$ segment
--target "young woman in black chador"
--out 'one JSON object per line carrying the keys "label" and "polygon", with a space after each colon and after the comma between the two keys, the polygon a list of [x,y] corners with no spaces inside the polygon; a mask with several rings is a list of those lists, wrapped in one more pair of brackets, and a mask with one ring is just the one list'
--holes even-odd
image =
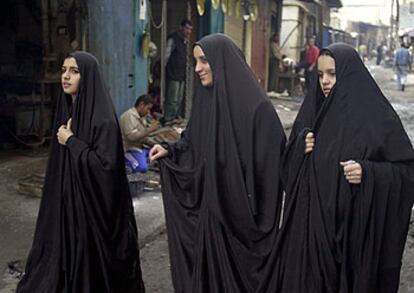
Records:
{"label": "young woman in black chador", "polygon": [[286,200],[283,223],[269,264],[273,262],[273,272],[267,275],[259,292],[304,293],[341,293],[398,292],[402,255],[406,239],[414,196],[414,153],[412,145],[397,115],[365,67],[357,53],[352,47],[344,44],[334,44],[321,51],[317,64],[319,79],[306,97],[295,122],[285,154],[283,175],[286,192]]}
{"label": "young woman in black chador", "polygon": [[281,198],[281,186],[279,178],[279,165],[285,142],[284,132],[274,108],[247,64],[241,51],[229,38],[221,34],[205,36],[195,45],[193,50],[198,78],[191,116],[187,129],[179,142],[166,148],[157,145],[150,152],[150,159],[164,158],[160,160],[172,274],[175,293],[256,292],[277,232]]}
{"label": "young woman in black chador", "polygon": [[121,136],[114,108],[100,71],[98,62],[91,54],[84,52],[74,52],[65,59],[62,68],[62,93],[57,100],[57,110],[53,130],[57,135],[52,138],[46,177],[33,245],[27,263],[25,275],[18,285],[17,293],[141,293],[145,291],[141,276],[137,232],[132,203],[125,171]]}

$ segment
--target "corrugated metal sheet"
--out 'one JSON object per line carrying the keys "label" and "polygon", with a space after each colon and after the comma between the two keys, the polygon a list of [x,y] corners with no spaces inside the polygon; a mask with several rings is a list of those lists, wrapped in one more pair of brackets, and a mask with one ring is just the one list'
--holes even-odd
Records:
{"label": "corrugated metal sheet", "polygon": [[136,54],[137,44],[140,40],[134,36],[141,36],[140,28],[137,25],[138,20],[134,19],[138,8],[139,0],[121,0],[117,1],[109,0],[88,0],[89,34],[89,50],[97,57],[101,64],[104,77],[109,88],[118,115],[132,106],[138,93],[146,91],[147,78],[146,61],[140,55]]}
{"label": "corrugated metal sheet", "polygon": [[268,65],[268,53],[270,34],[271,29],[270,26],[271,19],[270,18],[270,8],[268,0],[258,0],[257,3],[259,7],[259,12],[258,19],[252,23],[252,48],[251,67],[263,88],[266,88],[267,84],[266,82]]}

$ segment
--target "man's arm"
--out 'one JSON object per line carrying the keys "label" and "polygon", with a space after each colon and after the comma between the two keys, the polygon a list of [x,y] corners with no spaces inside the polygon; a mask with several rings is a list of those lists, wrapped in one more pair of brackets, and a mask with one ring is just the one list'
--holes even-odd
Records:
{"label": "man's arm", "polygon": [[399,59],[398,61],[399,57],[398,50],[397,50],[394,55],[394,67],[396,67],[398,63]]}
{"label": "man's arm", "polygon": [[166,55],[165,57],[166,59],[165,64],[167,64],[171,55],[175,48],[175,46],[173,38],[168,38],[167,41],[166,51]]}
{"label": "man's arm", "polygon": [[127,141],[136,142],[143,140],[153,132],[159,128],[159,122],[156,120],[154,120],[150,125],[149,127],[142,127],[142,128],[138,126],[136,127],[126,134]]}
{"label": "man's arm", "polygon": [[281,60],[282,58],[282,54],[281,54],[279,46],[273,42],[270,45],[270,47],[272,51],[273,56],[278,60]]}

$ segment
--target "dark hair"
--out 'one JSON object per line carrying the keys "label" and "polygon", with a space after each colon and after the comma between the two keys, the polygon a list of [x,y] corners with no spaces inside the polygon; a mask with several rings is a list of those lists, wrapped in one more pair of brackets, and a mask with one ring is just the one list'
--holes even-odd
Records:
{"label": "dark hair", "polygon": [[319,54],[319,56],[329,56],[333,58],[334,58],[334,56],[330,50],[326,49],[322,49]]}
{"label": "dark hair", "polygon": [[184,19],[182,20],[180,25],[183,27],[187,25],[190,26],[192,26],[192,21],[188,19]]}
{"label": "dark hair", "polygon": [[153,104],[154,104],[154,102],[152,96],[148,94],[144,94],[140,96],[139,96],[136,101],[134,105],[135,107],[139,107],[137,106],[141,103],[144,103],[144,105]]}

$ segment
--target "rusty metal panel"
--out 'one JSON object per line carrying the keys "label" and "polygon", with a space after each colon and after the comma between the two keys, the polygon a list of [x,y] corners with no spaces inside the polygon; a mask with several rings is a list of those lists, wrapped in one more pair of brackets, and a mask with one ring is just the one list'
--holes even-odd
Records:
{"label": "rusty metal panel", "polygon": [[257,2],[259,9],[259,15],[257,20],[252,23],[252,42],[251,65],[252,69],[259,81],[261,85],[265,90],[266,85],[268,62],[268,53],[270,34],[271,29],[270,26],[270,11],[269,2],[266,0],[259,0]]}

